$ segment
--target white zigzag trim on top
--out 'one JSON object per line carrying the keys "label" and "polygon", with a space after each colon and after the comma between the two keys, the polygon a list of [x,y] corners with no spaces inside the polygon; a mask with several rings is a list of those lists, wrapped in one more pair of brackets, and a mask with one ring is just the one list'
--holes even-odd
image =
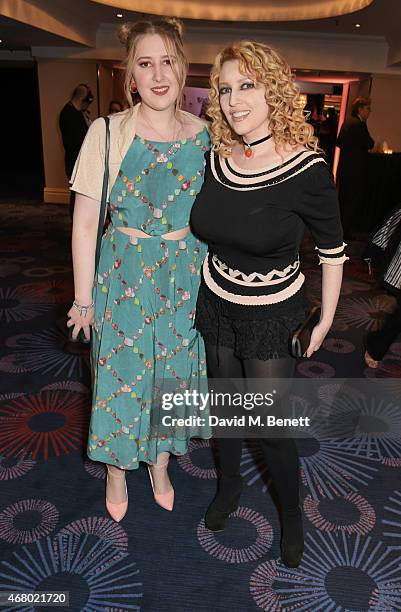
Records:
{"label": "white zigzag trim on top", "polygon": [[[277,270],[275,269],[264,275],[260,273],[254,272],[248,275],[238,270],[234,270],[226,264],[218,259],[216,255],[212,255],[212,262],[215,269],[225,278],[231,282],[246,286],[256,286],[273,285],[281,283],[285,281],[292,276],[298,271],[300,263],[299,258],[283,270]],[[280,277],[273,280],[274,275],[275,276]],[[228,274],[224,271],[227,270]],[[259,279],[256,282],[255,279]]]}
{"label": "white zigzag trim on top", "polygon": [[218,285],[211,276],[209,271],[208,254],[207,254],[202,266],[204,280],[211,291],[220,297],[230,302],[247,306],[253,306],[275,304],[279,303],[293,296],[303,285],[305,278],[301,272],[298,276],[289,286],[274,294],[267,295],[251,296],[240,295],[234,294],[225,290]]}

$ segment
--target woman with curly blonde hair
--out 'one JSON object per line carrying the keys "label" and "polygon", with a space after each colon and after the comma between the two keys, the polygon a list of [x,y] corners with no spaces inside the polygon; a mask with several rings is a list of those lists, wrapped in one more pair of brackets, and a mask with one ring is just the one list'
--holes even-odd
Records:
{"label": "woman with curly blonde hair", "polygon": [[[239,378],[292,379],[296,360],[290,355],[289,342],[293,332],[307,318],[308,306],[303,291],[304,276],[300,269],[298,252],[306,225],[313,235],[322,269],[322,306],[320,320],[313,329],[306,356],[310,357],[321,345],[332,323],[340,291],[343,264],[346,260],[336,192],[328,167],[320,153],[312,128],[306,123],[298,89],[289,66],[279,53],[262,43],[243,41],[225,48],[217,57],[212,68],[208,113],[212,120],[211,126],[213,149],[206,156],[205,182],[192,210],[191,221],[193,231],[210,246],[203,265],[203,276],[197,303],[196,324],[205,341],[210,378]],[[299,495],[299,470],[297,449],[293,438],[265,438],[258,440],[275,487],[281,511],[281,556],[285,566],[298,567],[303,551],[302,516]],[[242,439],[218,439],[221,475],[217,494],[205,516],[206,527],[214,531],[223,530],[231,513],[237,509],[243,485],[240,470]]]}
{"label": "woman with curly blonde hair", "polygon": [[269,109],[269,131],[273,138],[276,150],[284,145],[292,147],[302,145],[308,149],[316,151],[318,147],[318,139],[313,134],[313,127],[305,121],[304,105],[301,100],[298,86],[294,82],[294,78],[289,65],[275,50],[261,43],[243,42],[227,48],[218,55],[213,66],[210,77],[211,86],[209,96],[208,116],[212,119],[211,131],[214,148],[223,157],[229,157],[234,144],[243,141],[241,132],[237,133],[226,117],[222,109],[219,82],[221,68],[226,61],[238,61],[238,68],[242,75],[251,72],[258,83],[264,87],[264,96],[265,102]]}

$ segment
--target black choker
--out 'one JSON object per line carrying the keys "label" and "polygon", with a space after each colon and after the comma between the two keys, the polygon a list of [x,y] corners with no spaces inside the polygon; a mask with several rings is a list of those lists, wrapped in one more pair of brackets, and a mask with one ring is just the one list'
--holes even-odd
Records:
{"label": "black choker", "polygon": [[244,146],[244,148],[245,156],[249,158],[253,155],[252,147],[262,143],[272,138],[272,134],[270,134],[256,141],[249,143],[243,142]]}

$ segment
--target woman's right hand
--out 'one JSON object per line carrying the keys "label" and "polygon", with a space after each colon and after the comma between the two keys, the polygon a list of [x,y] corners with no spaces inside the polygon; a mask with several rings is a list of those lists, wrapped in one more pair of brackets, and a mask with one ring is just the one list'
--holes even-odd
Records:
{"label": "woman's right hand", "polygon": [[67,314],[69,318],[67,322],[67,327],[72,328],[72,340],[77,342],[77,338],[80,331],[82,329],[85,337],[88,342],[90,341],[90,327],[94,322],[94,306],[88,307],[86,314],[84,311],[81,315],[78,310],[73,304]]}

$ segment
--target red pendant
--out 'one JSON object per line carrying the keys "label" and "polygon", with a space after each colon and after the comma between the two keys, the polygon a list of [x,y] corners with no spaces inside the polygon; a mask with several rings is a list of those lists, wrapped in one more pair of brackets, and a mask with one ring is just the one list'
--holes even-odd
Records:
{"label": "red pendant", "polygon": [[253,155],[252,149],[251,148],[247,148],[245,151],[245,155],[247,158],[251,158]]}

